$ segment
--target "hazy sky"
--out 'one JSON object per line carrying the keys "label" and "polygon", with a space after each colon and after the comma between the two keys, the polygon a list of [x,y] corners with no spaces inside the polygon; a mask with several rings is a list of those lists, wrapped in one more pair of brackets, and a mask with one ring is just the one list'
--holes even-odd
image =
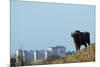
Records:
{"label": "hazy sky", "polygon": [[11,1],[11,53],[15,52],[18,49],[23,48],[21,49],[32,50],[39,50],[43,49],[45,50],[49,47],[61,45],[66,47],[66,51],[74,51],[75,49],[74,43],[72,38],[71,36],[71,32],[74,32],[75,30],[86,31],[90,32],[91,37],[91,41],[92,43],[95,42],[95,6],[93,5],[82,5],[64,4],[49,3],[31,2],[15,1]]}

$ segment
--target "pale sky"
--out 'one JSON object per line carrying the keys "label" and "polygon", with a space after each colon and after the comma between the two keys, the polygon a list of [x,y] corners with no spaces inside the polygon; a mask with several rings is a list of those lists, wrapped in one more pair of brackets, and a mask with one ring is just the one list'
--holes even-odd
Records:
{"label": "pale sky", "polygon": [[48,47],[57,46],[64,46],[66,47],[66,51],[75,51],[75,48],[73,40],[71,36],[71,32],[74,32],[75,30],[86,31],[90,32],[91,38],[91,43],[95,42],[95,6],[93,5],[81,5],[65,4],[49,3],[33,2],[15,1],[11,1],[11,53],[14,53],[16,50],[21,48],[27,50],[40,50],[44,49],[45,51]]}

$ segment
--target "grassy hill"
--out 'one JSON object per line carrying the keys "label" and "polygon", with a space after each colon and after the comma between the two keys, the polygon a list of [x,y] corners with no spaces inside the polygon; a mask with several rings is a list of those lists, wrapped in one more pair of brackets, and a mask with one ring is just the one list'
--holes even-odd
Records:
{"label": "grassy hill", "polygon": [[42,64],[58,64],[67,63],[71,63],[84,62],[94,62],[95,60],[95,44],[91,44],[86,48],[84,48],[79,51],[76,52],[68,55],[66,57],[53,60],[45,60],[41,62],[36,63],[36,65],[39,64],[37,65]]}

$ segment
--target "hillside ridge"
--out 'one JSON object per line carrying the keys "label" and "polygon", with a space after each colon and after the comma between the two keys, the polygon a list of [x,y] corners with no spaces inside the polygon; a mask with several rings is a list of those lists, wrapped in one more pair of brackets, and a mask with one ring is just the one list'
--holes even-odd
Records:
{"label": "hillside ridge", "polygon": [[94,62],[95,60],[95,43],[90,44],[89,46],[78,51],[68,55],[66,57],[53,60],[45,60],[41,62],[36,63],[36,65],[39,64],[37,65],[42,64],[57,64],[68,63],[72,63],[85,62]]}

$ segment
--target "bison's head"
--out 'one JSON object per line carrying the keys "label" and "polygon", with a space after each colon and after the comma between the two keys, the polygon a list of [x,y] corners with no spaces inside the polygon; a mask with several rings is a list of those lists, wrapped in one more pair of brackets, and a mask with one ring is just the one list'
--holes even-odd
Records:
{"label": "bison's head", "polygon": [[78,30],[74,31],[76,32],[71,32],[71,35],[74,39],[74,37],[78,37],[80,33],[80,31]]}

